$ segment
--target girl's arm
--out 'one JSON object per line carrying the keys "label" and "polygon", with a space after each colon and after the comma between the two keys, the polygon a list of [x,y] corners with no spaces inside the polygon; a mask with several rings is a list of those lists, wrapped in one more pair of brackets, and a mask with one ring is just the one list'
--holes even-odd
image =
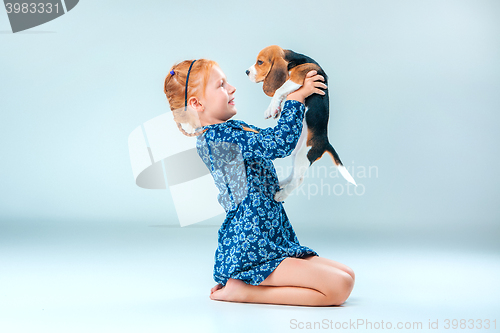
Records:
{"label": "girl's arm", "polygon": [[295,147],[301,134],[305,109],[305,105],[297,100],[287,100],[284,105],[280,117],[276,126],[263,129],[250,125],[250,127],[259,131],[259,133],[255,133],[251,131],[239,130],[235,130],[228,133],[223,132],[221,141],[237,144],[244,158],[257,158],[259,157],[273,160],[277,158],[283,158],[290,155]]}

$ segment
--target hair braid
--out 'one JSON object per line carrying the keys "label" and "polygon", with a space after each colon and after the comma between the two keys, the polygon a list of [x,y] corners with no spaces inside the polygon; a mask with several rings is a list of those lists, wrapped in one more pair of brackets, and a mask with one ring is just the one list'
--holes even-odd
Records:
{"label": "hair braid", "polygon": [[[173,113],[175,121],[179,130],[186,136],[197,136],[203,134],[207,129],[200,131],[195,131],[191,133],[186,132],[182,126],[182,123],[188,123],[194,128],[194,116],[188,110],[184,111],[185,99],[184,100],[187,72],[193,60],[187,60],[174,64],[171,69],[174,73],[173,75],[169,72],[166,77],[164,83],[164,89],[170,108]],[[204,96],[205,90],[211,70],[214,65],[219,66],[215,61],[206,59],[198,59],[191,68],[188,85],[188,99],[193,96]]]}
{"label": "hair braid", "polygon": [[193,137],[194,136],[198,136],[202,134],[208,130],[209,129],[205,129],[202,131],[191,133],[187,133],[182,126],[181,123],[177,122],[176,121],[177,126],[182,133],[187,136]]}

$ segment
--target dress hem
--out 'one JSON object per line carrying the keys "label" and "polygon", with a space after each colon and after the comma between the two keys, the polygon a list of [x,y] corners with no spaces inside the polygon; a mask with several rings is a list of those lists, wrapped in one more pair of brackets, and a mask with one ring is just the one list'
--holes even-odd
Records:
{"label": "dress hem", "polygon": [[279,265],[284,259],[289,258],[302,258],[308,256],[320,256],[316,251],[312,250],[313,251],[307,251],[303,253],[299,256],[287,256],[270,260],[270,261],[263,263],[258,266],[265,264],[270,264],[272,269],[262,271],[260,274],[252,274],[252,276],[248,278],[241,278],[241,275],[248,271],[238,272],[233,274],[229,277],[225,277],[215,274],[213,275],[215,282],[222,284],[224,287],[226,284],[228,279],[231,278],[241,280],[246,283],[252,285],[260,285]]}

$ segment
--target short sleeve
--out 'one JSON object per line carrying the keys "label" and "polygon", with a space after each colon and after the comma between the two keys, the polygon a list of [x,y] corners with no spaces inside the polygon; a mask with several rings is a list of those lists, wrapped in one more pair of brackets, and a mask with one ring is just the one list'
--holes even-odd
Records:
{"label": "short sleeve", "polygon": [[221,134],[221,140],[232,143],[238,144],[244,159],[259,158],[271,159],[282,158],[290,155],[295,148],[302,131],[305,108],[304,104],[295,100],[287,100],[284,105],[280,117],[276,126],[262,129],[249,124],[250,128],[257,130],[259,133],[243,130],[233,129],[228,133]]}

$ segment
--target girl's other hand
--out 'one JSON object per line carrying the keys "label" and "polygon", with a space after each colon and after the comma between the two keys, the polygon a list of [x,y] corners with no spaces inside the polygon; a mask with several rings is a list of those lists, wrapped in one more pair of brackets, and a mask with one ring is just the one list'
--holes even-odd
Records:
{"label": "girl's other hand", "polygon": [[299,89],[291,93],[287,96],[287,100],[296,100],[304,104],[305,99],[313,93],[317,93],[325,96],[325,92],[319,88],[327,89],[327,86],[323,83],[318,80],[324,81],[324,76],[317,74],[317,70],[312,70],[307,73],[305,78],[304,83]]}

